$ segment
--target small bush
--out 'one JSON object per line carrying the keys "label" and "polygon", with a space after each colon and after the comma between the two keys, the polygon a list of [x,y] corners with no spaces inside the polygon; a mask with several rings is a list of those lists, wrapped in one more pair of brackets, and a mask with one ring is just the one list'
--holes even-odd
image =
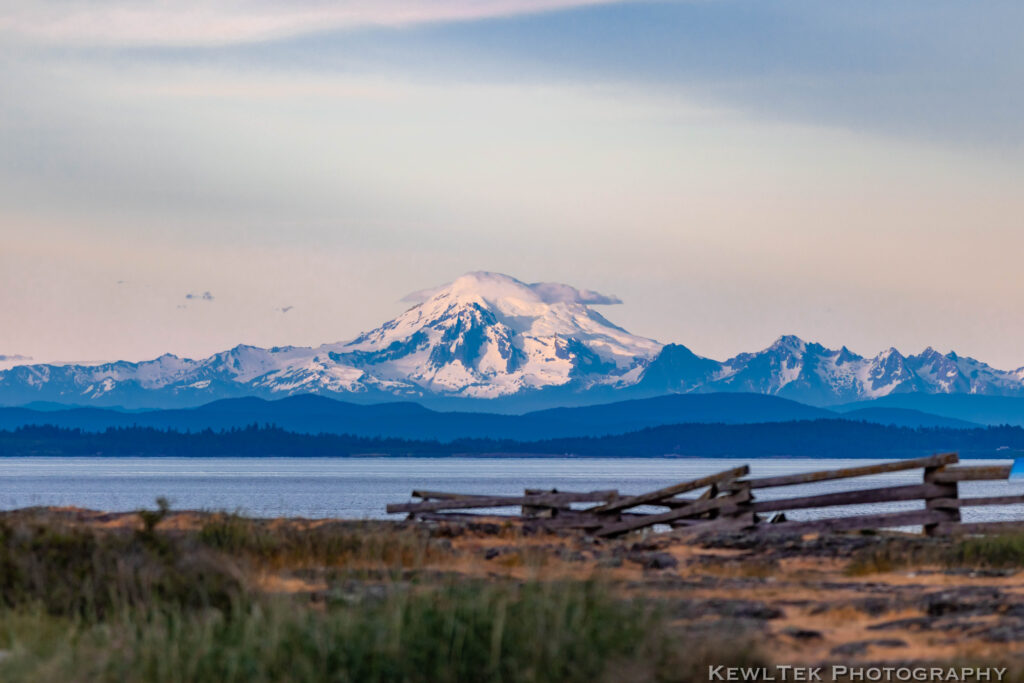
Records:
{"label": "small bush", "polygon": [[241,575],[230,559],[207,552],[186,551],[164,539],[157,545],[139,534],[101,532],[80,528],[38,523],[12,524],[0,521],[0,604],[11,607],[40,604],[49,614],[99,618],[122,608],[164,603],[187,606],[227,608],[245,592]]}
{"label": "small bush", "polygon": [[886,572],[917,567],[980,568],[1009,569],[1017,567],[1024,568],[1024,533],[1009,533],[952,540],[947,538],[937,539],[890,538],[880,543],[861,550],[854,554],[846,570],[849,575],[861,575]]}
{"label": "small bush", "polygon": [[915,567],[941,565],[947,560],[948,548],[943,539],[924,539],[894,537],[890,538],[880,538],[878,542],[856,551],[846,569],[847,574],[854,576],[895,571]]}
{"label": "small bush", "polygon": [[215,549],[261,562],[273,567],[301,565],[337,566],[351,564],[379,564],[396,567],[410,567],[420,565],[436,555],[437,540],[431,538],[426,530],[416,527],[406,528],[387,523],[363,522],[326,522],[312,523],[306,528],[293,524],[277,524],[272,520],[248,519],[235,514],[217,514],[204,523],[198,534],[200,542]]}
{"label": "small bush", "polygon": [[1004,534],[965,539],[956,544],[951,550],[948,564],[955,566],[970,566],[994,568],[1007,568],[1024,567],[1024,533]]}

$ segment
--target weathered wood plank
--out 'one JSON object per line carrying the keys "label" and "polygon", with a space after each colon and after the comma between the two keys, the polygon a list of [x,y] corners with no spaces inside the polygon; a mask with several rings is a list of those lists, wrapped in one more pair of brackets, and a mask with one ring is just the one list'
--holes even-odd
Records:
{"label": "weathered wood plank", "polygon": [[749,483],[752,488],[756,489],[800,484],[880,474],[886,473],[933,466],[937,467],[958,462],[958,455],[954,453],[946,453],[922,458],[855,467],[833,470],[829,470],[744,480],[735,483]]}
{"label": "weathered wood plank", "polygon": [[1001,480],[1009,478],[1012,466],[964,466],[953,468],[946,468],[935,473],[933,480],[937,483],[945,483],[949,484],[964,481],[993,480]]}
{"label": "weathered wood plank", "polygon": [[559,506],[564,503],[583,502],[606,502],[618,498],[618,490],[603,490],[588,492],[570,492],[529,496],[476,496],[464,498],[407,503],[388,504],[386,508],[388,513],[412,512],[425,512],[445,510],[498,507],[530,505],[535,506]]}
{"label": "weathered wood plank", "polygon": [[909,485],[840,492],[776,500],[759,500],[752,503],[751,507],[754,512],[769,512],[848,505],[866,504],[924,499],[944,494],[946,487],[932,484]]}
{"label": "weathered wood plank", "polygon": [[940,523],[937,527],[937,533],[952,535],[1013,533],[1024,532],[1024,521],[1013,521],[966,523]]}
{"label": "weathered wood plank", "polygon": [[[569,504],[562,504],[556,507],[552,506],[541,506],[523,505],[521,509],[521,514],[526,517],[543,518],[549,518],[554,517],[557,512],[561,510],[567,511],[571,509]],[[524,495],[531,496],[553,494],[559,493],[558,489],[532,489],[528,488],[524,490]]]}
{"label": "weathered wood plank", "polygon": [[426,500],[448,500],[467,499],[483,497],[487,497],[487,494],[470,494],[445,492],[422,490],[414,490],[410,495]]}
{"label": "weathered wood plank", "polygon": [[[482,522],[502,523],[507,522],[554,526],[576,526],[580,528],[597,528],[608,524],[608,518],[587,515],[584,511],[560,512],[557,516],[543,518],[513,514],[458,512],[420,512],[411,514],[412,519],[427,521]],[[623,518],[628,519],[644,517],[645,515],[634,513],[623,513]]]}
{"label": "weathered wood plank", "polygon": [[413,514],[414,519],[425,521],[456,522],[491,522],[498,523],[508,521],[520,522],[526,519],[518,516],[509,516],[494,514],[462,513],[456,512],[447,513],[442,512],[422,512]]}
{"label": "weathered wood plank", "polygon": [[1024,495],[1009,495],[1007,496],[999,496],[968,498],[938,498],[933,501],[936,508],[959,508],[980,506],[1024,504]]}
{"label": "weathered wood plank", "polygon": [[638,529],[658,524],[666,524],[678,519],[695,516],[713,510],[718,510],[724,513],[739,510],[740,506],[750,501],[751,497],[749,490],[741,490],[729,496],[702,501],[697,501],[686,507],[661,513],[642,516],[607,525],[594,533],[598,536],[614,536]]}
{"label": "weathered wood plank", "polygon": [[[412,497],[421,498],[427,500],[445,500],[468,499],[491,497],[495,497],[491,494],[475,494],[435,491],[418,489],[411,492]],[[553,494],[564,493],[568,494],[581,492],[565,491],[560,491],[556,489],[524,489],[524,495],[530,495]]]}
{"label": "weathered wood plank", "polygon": [[836,531],[843,531],[938,524],[947,519],[941,512],[930,510],[913,511],[834,518],[800,522],[792,521],[758,527],[760,533],[820,533]]}
{"label": "weathered wood plank", "polygon": [[608,513],[642,505],[654,503],[676,495],[708,486],[736,479],[749,473],[749,467],[745,465],[698,479],[683,482],[651,492],[632,496],[628,496],[593,509],[592,512]]}
{"label": "weathered wood plank", "polygon": [[678,520],[672,524],[673,529],[670,533],[674,536],[681,536],[690,538],[708,533],[753,528],[756,524],[753,512],[744,512],[736,516],[716,518],[712,520]]}

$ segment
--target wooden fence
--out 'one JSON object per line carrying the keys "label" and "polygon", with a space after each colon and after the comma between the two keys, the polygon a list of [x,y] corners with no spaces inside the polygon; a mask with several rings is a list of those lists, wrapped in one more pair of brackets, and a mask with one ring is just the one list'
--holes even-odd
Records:
{"label": "wooden fence", "polygon": [[[1024,495],[1007,495],[981,498],[960,498],[959,482],[1009,479],[1010,466],[957,466],[958,454],[950,453],[916,459],[847,468],[751,479],[746,465],[638,495],[620,495],[617,490],[579,492],[527,489],[522,496],[498,496],[418,490],[411,494],[420,501],[387,505],[388,513],[408,513],[411,519],[463,522],[498,517],[526,525],[556,529],[574,529],[600,537],[612,537],[657,525],[703,532],[721,529],[748,529],[763,533],[798,533],[859,530],[919,526],[929,535],[946,534],[986,533],[1024,525],[1024,521],[1012,522],[962,523],[959,512],[963,507],[1024,504]],[[755,491],[779,487],[798,487],[826,481],[842,480],[916,469],[924,470],[920,483],[758,500]],[[924,500],[923,509],[896,512],[822,517],[807,521],[785,521],[785,511]],[[512,507],[518,508],[515,514],[500,514],[492,511]]]}

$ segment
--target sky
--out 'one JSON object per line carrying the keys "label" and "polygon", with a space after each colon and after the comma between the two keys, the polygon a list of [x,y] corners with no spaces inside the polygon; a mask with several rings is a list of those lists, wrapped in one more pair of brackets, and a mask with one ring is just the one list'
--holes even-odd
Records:
{"label": "sky", "polygon": [[152,358],[166,352],[197,358],[237,345],[310,345],[349,339],[405,310],[404,296],[478,269],[505,273],[526,281],[562,282],[621,298],[600,312],[630,331],[719,359],[765,346],[784,333],[870,355],[892,346],[913,354],[930,345],[1008,368],[1024,366],[1024,191],[1024,51],[1019,48],[1024,2],[876,0],[858,2],[695,0],[664,2],[564,0],[0,0],[0,354],[52,361]]}

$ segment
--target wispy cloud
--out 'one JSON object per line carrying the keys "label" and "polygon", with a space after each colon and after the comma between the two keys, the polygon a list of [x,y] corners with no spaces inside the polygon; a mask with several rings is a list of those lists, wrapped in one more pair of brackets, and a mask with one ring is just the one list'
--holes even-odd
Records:
{"label": "wispy cloud", "polygon": [[[527,283],[518,283],[529,288],[542,301],[546,303],[579,303],[589,305],[611,305],[624,303],[619,297],[612,295],[607,295],[588,289],[579,289],[566,284],[549,282]],[[437,287],[429,288],[415,291],[402,297],[401,302],[418,304],[426,301],[452,284],[448,283]],[[498,276],[507,278],[509,276]]]}
{"label": "wispy cloud", "polygon": [[279,38],[310,32],[371,26],[404,26],[436,22],[470,20],[542,12],[589,5],[610,4],[624,0],[429,0],[343,0],[336,2],[313,0],[241,2],[237,0],[195,0],[146,2],[139,0],[102,0],[75,2],[48,0],[16,0],[6,3],[0,18],[0,30],[30,40],[63,45],[219,45]]}
{"label": "wispy cloud", "polygon": [[32,363],[32,357],[18,354],[0,354],[0,370],[6,370],[21,365],[27,365]]}
{"label": "wispy cloud", "polygon": [[579,289],[565,284],[546,282],[542,282],[529,285],[540,298],[547,303],[556,303],[561,302],[580,303],[590,305],[606,305],[621,304],[623,300],[613,295],[607,295],[588,289]]}

